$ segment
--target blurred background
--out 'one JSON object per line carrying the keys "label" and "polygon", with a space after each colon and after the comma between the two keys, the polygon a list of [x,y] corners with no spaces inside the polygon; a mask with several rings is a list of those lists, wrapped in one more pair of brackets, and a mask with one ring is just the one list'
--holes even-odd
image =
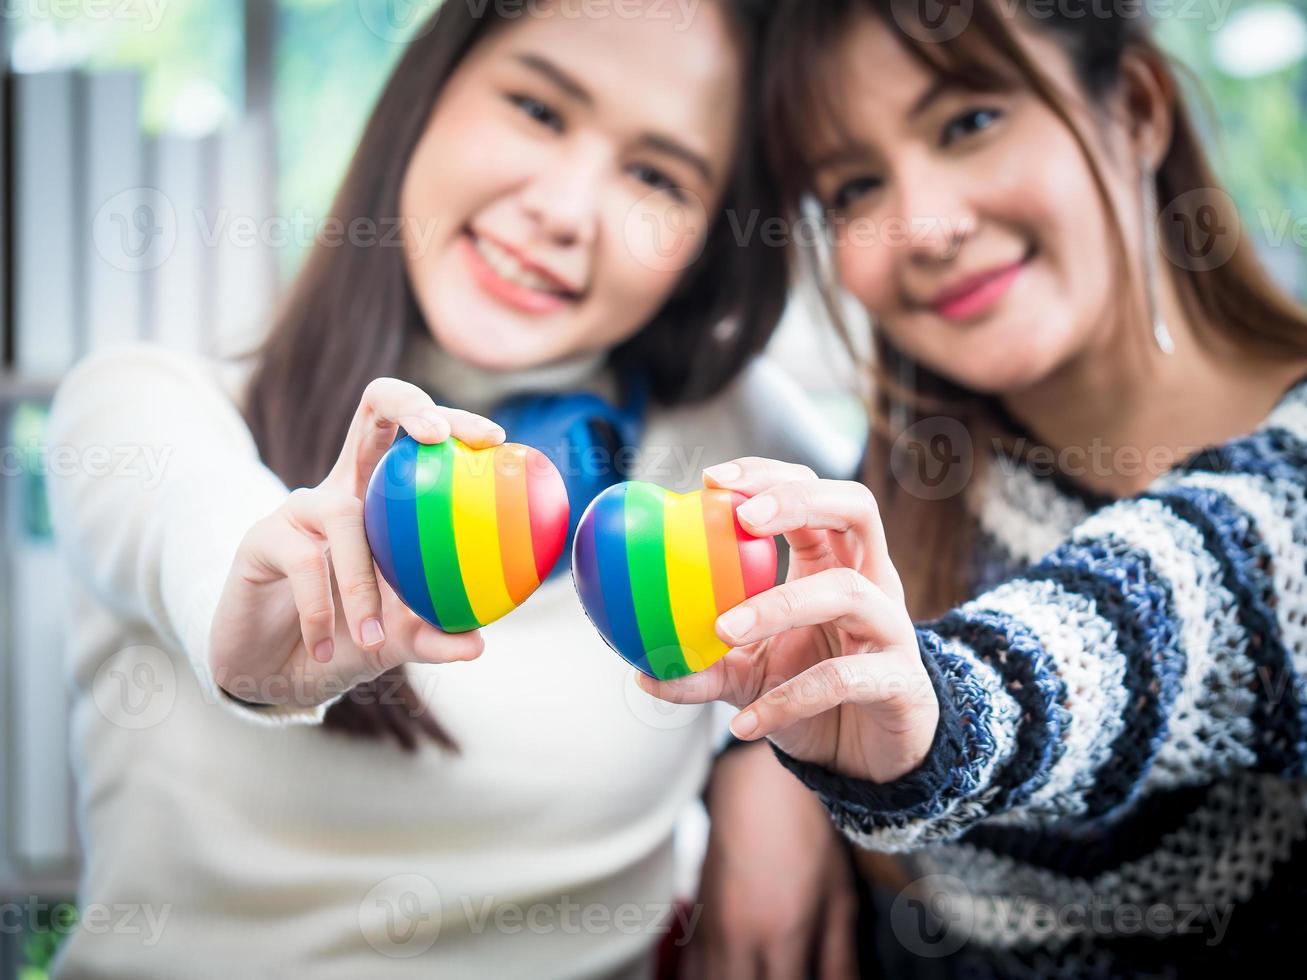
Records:
{"label": "blurred background", "polygon": [[[0,365],[0,921],[0,978],[41,978],[60,937],[75,919],[76,844],[66,752],[60,575],[52,548],[41,477],[50,463],[41,441],[46,405],[63,372],[79,357],[102,346],[138,338],[218,354],[255,342],[318,230],[372,103],[405,40],[440,0],[1,0],[0,33],[6,79],[0,111],[0,314],[3,318],[3,361]],[[1276,277],[1307,300],[1307,14],[1304,4],[1248,0],[1154,3],[1160,38],[1191,69],[1222,135],[1214,145],[1219,168]],[[860,440],[860,411],[850,391],[849,362],[809,296],[799,295],[774,343],[776,359],[818,398],[836,427]]]}

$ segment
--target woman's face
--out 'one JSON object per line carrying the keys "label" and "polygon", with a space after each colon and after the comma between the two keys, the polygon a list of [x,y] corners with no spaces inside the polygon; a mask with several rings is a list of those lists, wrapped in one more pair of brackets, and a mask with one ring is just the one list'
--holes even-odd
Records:
{"label": "woman's face", "polygon": [[[910,55],[878,20],[867,15],[845,37],[838,51],[842,98],[841,137],[819,137],[812,149],[814,187],[824,206],[834,208],[836,263],[843,284],[872,314],[893,344],[912,358],[969,389],[991,393],[1013,392],[1040,381],[1105,337],[1105,318],[1113,295],[1115,241],[1088,163],[1070,129],[1030,90],[982,92],[951,87]],[[1023,26],[1017,33],[1033,58],[1091,121],[1068,60],[1056,43]],[[1126,172],[1119,149],[1091,144],[1109,176],[1114,209],[1129,215]],[[1101,142],[1101,125],[1080,127]],[[1138,222],[1126,222],[1126,237],[1135,238]]]}
{"label": "woman's face", "polygon": [[527,5],[529,13],[498,28],[474,48],[449,80],[409,162],[400,195],[408,275],[435,341],[455,356],[490,370],[520,369],[615,345],[638,331],[668,299],[682,273],[698,255],[733,165],[743,72],[734,36],[717,4],[706,3],[687,21],[665,15],[665,5],[654,4],[635,17],[629,4],[606,7],[607,16],[577,17],[574,6]]}

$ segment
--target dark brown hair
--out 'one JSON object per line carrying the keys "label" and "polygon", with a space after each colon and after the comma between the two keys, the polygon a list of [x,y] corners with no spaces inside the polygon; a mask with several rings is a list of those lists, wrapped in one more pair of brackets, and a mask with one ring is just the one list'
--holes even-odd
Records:
{"label": "dark brown hair", "polygon": [[[1022,85],[1034,91],[1072,132],[1089,164],[1119,247],[1116,251],[1122,310],[1147,322],[1142,280],[1128,264],[1124,232],[1111,204],[1107,181],[1069,104],[1017,40],[1002,0],[975,0],[965,27],[948,18],[967,15],[967,5],[954,5],[933,26],[922,21],[922,4],[913,0],[779,0],[766,50],[764,91],[767,149],[792,219],[811,190],[805,150],[822,124],[839,131],[839,84],[812,66],[834,66],[833,52],[855,16],[874,15],[928,70],[966,87],[989,89]],[[973,590],[971,552],[977,527],[961,492],[930,500],[908,491],[895,476],[911,447],[897,436],[922,418],[945,416],[964,426],[972,448],[1000,443],[1018,459],[1038,447],[1034,439],[1016,443],[1017,426],[994,397],[967,390],[896,350],[881,331],[872,331],[870,430],[860,476],[879,500],[889,541],[915,619],[938,615],[968,598]],[[1164,264],[1188,313],[1200,327],[1217,330],[1250,349],[1274,356],[1307,356],[1307,314],[1270,281],[1247,238],[1240,232],[1232,255],[1220,263]],[[1177,68],[1156,44],[1144,18],[1086,9],[1077,12],[1054,6],[1029,21],[1054,37],[1068,55],[1087,101],[1099,105],[1121,86],[1124,55],[1136,52],[1167,74],[1178,94]],[[1222,227],[1237,228],[1239,222],[1209,165],[1189,108],[1177,93],[1171,142],[1156,173],[1156,198],[1190,221],[1202,208],[1215,208]],[[1158,229],[1166,255],[1189,255],[1181,219]],[[985,453],[955,454],[952,465],[970,467],[973,481],[984,471]],[[833,284],[825,283],[826,306],[840,324]]]}
{"label": "dark brown hair", "polygon": [[[408,334],[428,331],[409,283],[402,248],[317,242],[261,345],[237,357],[256,360],[242,408],[264,462],[290,487],[317,485],[335,462],[366,384],[378,376],[406,376],[401,353]],[[652,397],[665,404],[693,401],[720,391],[767,342],[785,304],[786,280],[785,255],[757,240],[737,243],[725,215],[732,213],[779,214],[779,196],[757,151],[752,113],[743,112],[735,170],[701,256],[684,274],[671,299],[639,333],[610,352],[608,361],[621,373],[635,367],[647,378]],[[446,82],[472,48],[505,20],[495,4],[445,3],[407,47],[378,99],[329,215],[345,227],[358,218],[380,221],[399,216],[399,195],[405,168]],[[434,719],[399,667],[355,688],[326,712],[326,727],[366,737],[394,740],[407,751],[415,751],[421,733],[452,749],[454,742]],[[750,88],[756,86],[757,52],[762,30],[762,0],[721,0],[738,38]]]}

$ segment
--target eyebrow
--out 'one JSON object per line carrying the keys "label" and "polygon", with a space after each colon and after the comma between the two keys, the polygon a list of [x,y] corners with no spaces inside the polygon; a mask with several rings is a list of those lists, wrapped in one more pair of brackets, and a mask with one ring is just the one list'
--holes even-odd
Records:
{"label": "eyebrow", "polygon": [[[864,159],[868,152],[867,146],[860,142],[850,142],[832,151],[810,160],[807,165],[814,171]],[[941,76],[936,76],[908,110],[908,118],[913,119],[925,112],[938,99],[960,87],[954,82]]]}
{"label": "eyebrow", "polygon": [[[536,54],[522,53],[515,57],[519,63],[546,77],[572,98],[585,105],[591,106],[595,103],[592,95],[582,84],[548,59]],[[705,157],[669,137],[654,133],[644,133],[638,142],[652,150],[680,159],[696,170],[707,183],[713,183],[712,169]]]}
{"label": "eyebrow", "polygon": [[926,111],[934,102],[944,95],[958,88],[955,82],[941,76],[936,76],[934,80],[914,103],[908,114],[909,119],[915,118]]}
{"label": "eyebrow", "polygon": [[713,174],[712,169],[705,157],[670,138],[653,133],[645,133],[638,142],[653,150],[680,159],[698,172],[705,182],[711,185],[713,181]]}
{"label": "eyebrow", "polygon": [[516,60],[523,65],[545,76],[572,98],[587,105],[593,105],[593,98],[585,87],[562,69],[544,57],[534,54],[525,53],[516,55]]}
{"label": "eyebrow", "polygon": [[817,157],[810,158],[807,162],[806,167],[813,171],[818,171],[847,163],[857,162],[865,159],[869,152],[867,146],[859,141],[853,141],[842,145]]}

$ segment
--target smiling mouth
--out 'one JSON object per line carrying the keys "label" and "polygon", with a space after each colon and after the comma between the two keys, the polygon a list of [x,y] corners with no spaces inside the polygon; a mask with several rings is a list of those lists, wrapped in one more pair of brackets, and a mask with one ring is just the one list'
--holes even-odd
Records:
{"label": "smiling mouth", "polygon": [[926,305],[936,314],[951,320],[970,320],[993,309],[1032,259],[1035,251],[1032,246],[1021,259],[1006,266],[992,269],[970,279],[959,286],[935,297]]}
{"label": "smiling mouth", "polygon": [[509,285],[566,301],[574,301],[580,297],[578,293],[565,287],[555,279],[527,265],[507,249],[486,237],[478,235],[470,229],[466,233],[470,246],[497,277]]}

